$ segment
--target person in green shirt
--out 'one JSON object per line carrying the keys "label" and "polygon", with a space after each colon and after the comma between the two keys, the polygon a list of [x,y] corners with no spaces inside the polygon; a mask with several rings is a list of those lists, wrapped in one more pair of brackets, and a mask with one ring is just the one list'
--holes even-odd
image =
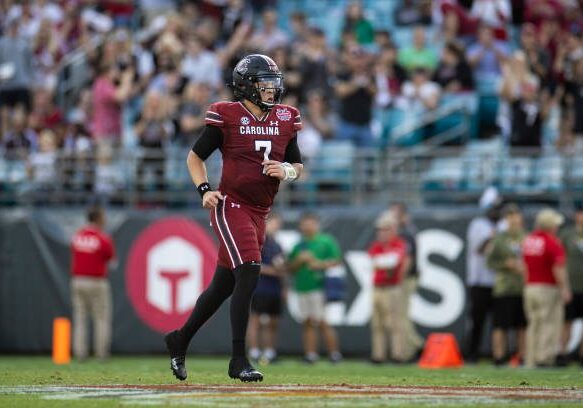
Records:
{"label": "person in green shirt", "polygon": [[318,360],[317,345],[317,327],[321,330],[329,353],[329,357],[332,362],[339,362],[342,358],[339,350],[338,341],[335,329],[327,324],[325,317],[325,305],[324,282],[326,270],[340,264],[342,257],[338,243],[332,236],[321,232],[318,215],[311,213],[302,214],[299,224],[299,229],[302,235],[300,242],[294,246],[289,255],[289,269],[293,274],[293,285],[298,297],[298,308],[303,327],[303,342],[306,362],[313,363]]}
{"label": "person in green shirt", "polygon": [[525,235],[523,227],[523,218],[519,207],[515,204],[509,204],[503,209],[504,219],[508,228],[504,231],[496,234],[488,246],[486,259],[488,267],[495,272],[495,280],[493,290],[493,320],[492,347],[494,362],[497,366],[505,363],[507,359],[507,335],[510,330],[516,330],[518,351],[520,357],[524,357],[525,347],[525,329],[527,324],[523,306],[522,294],[524,285],[524,268],[521,256],[521,245]]}
{"label": "person in green shirt", "polygon": [[439,56],[431,49],[426,46],[426,42],[425,29],[422,27],[415,27],[413,34],[413,46],[403,47],[398,54],[398,63],[411,73],[418,68],[423,68],[428,71],[431,72],[437,67]]}
{"label": "person in green shirt", "polygon": [[[572,322],[578,318],[583,318],[583,203],[578,203],[575,214],[575,224],[571,227],[564,230],[560,235],[561,240],[565,248],[566,252],[567,271],[573,294],[571,302],[566,305],[565,316],[565,323],[563,332],[562,353],[557,360],[558,364],[566,364],[568,360],[566,359],[567,347],[570,338]],[[579,349],[579,362],[583,367],[583,341]]]}

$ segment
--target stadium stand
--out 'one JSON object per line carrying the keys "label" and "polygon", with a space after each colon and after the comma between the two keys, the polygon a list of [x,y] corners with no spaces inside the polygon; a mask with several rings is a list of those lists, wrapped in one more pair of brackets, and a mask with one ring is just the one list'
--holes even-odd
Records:
{"label": "stadium stand", "polygon": [[[583,146],[574,122],[579,108],[576,91],[581,83],[576,74],[583,48],[581,6],[563,5],[556,18],[546,19],[525,3],[523,13],[502,17],[459,5],[451,15],[453,0],[399,2],[366,0],[359,3],[346,0],[244,1],[23,1],[0,2],[0,202],[6,205],[22,203],[79,203],[98,200],[121,205],[182,205],[190,203],[192,187],[184,164],[184,155],[195,139],[208,103],[232,97],[223,85],[229,82],[233,61],[248,51],[271,53],[286,75],[286,102],[300,105],[306,113],[309,91],[318,90],[324,97],[329,125],[326,131],[304,112],[307,131],[298,135],[311,155],[308,174],[302,185],[281,195],[282,205],[333,201],[350,203],[373,198],[409,197],[416,202],[475,200],[485,187],[496,184],[505,194],[524,195],[532,200],[557,201],[566,188],[573,189],[573,198],[582,198],[583,180],[580,159],[572,156]],[[374,137],[374,152],[335,139],[342,121],[335,87],[355,52],[364,56],[377,89],[370,124]],[[527,146],[515,146],[513,112],[515,100],[541,116],[540,143],[534,136]],[[155,99],[160,107],[151,128],[136,133],[148,99]],[[103,89],[120,91],[125,75],[127,86],[115,109],[99,106]],[[533,100],[523,100],[524,88],[531,83],[539,90]],[[460,70],[468,66],[474,83],[461,83]],[[106,122],[120,122],[106,135],[99,125]],[[218,178],[219,158],[211,163],[211,177]],[[444,49],[459,50],[454,65]],[[424,67],[429,77],[417,80],[418,67]],[[517,11],[521,2],[509,0],[503,3]],[[145,134],[153,134],[156,144],[147,143]],[[505,79],[515,85],[502,90]],[[96,154],[107,143],[105,155]],[[317,42],[323,32],[325,44]],[[163,170],[154,170],[157,161]],[[437,97],[437,107],[429,102]]]}

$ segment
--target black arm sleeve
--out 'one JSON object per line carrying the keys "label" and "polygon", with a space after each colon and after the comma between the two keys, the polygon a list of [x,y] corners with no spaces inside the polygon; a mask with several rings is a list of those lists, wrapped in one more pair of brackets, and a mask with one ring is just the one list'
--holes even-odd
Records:
{"label": "black arm sleeve", "polygon": [[223,134],[220,128],[210,125],[206,125],[198,139],[192,148],[192,151],[198,155],[203,161],[207,159],[216,149],[221,147],[223,143]]}
{"label": "black arm sleeve", "polygon": [[292,163],[303,163],[300,151],[297,142],[297,136],[294,136],[289,142],[286,148],[284,159],[285,162]]}

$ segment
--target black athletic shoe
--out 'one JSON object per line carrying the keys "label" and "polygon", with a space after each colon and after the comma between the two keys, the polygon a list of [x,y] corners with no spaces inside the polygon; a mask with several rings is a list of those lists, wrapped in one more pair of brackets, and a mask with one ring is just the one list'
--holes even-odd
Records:
{"label": "black athletic shoe", "polygon": [[170,355],[170,367],[175,377],[183,382],[187,377],[187,373],[185,365],[185,360],[186,348],[182,339],[181,335],[179,331],[176,330],[169,333],[164,337],[167,348]]}
{"label": "black athletic shoe", "polygon": [[255,382],[263,380],[263,374],[254,368],[245,357],[240,357],[238,358],[233,358],[230,360],[228,374],[230,378],[234,379],[238,379],[244,382]]}

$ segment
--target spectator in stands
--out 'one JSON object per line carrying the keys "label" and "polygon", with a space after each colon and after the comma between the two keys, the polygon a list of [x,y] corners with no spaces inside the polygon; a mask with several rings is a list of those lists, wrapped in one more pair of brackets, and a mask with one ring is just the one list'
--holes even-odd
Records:
{"label": "spectator in stands", "polygon": [[0,39],[0,123],[2,124],[1,133],[5,134],[7,130],[6,126],[11,109],[19,105],[25,107],[27,111],[30,111],[32,103],[31,98],[31,88],[34,76],[32,51],[28,41],[18,34],[18,20],[14,18],[6,20],[7,25],[6,30]]}
{"label": "spectator in stands", "polygon": [[27,113],[22,105],[21,107],[14,109],[11,116],[9,117],[10,123],[8,127],[8,131],[4,136],[2,142],[7,160],[26,160],[30,153],[36,150],[37,146],[37,134],[35,130],[28,127],[27,118]]}
{"label": "spectator in stands", "polygon": [[417,114],[429,110],[435,109],[438,105],[441,94],[441,87],[436,83],[431,81],[429,73],[425,68],[416,68],[411,75],[411,80],[405,82],[402,87],[400,96],[397,102],[397,107],[410,113]]}
{"label": "spectator in stands", "polygon": [[389,48],[394,48],[396,51],[396,47],[393,40],[390,32],[386,30],[376,30],[375,33],[374,41],[376,48],[376,52],[380,52],[384,49]]}
{"label": "spectator in stands", "polygon": [[530,71],[537,75],[542,84],[548,81],[549,71],[551,64],[550,56],[546,50],[540,46],[537,40],[535,27],[532,24],[528,23],[522,26],[520,36],[520,46],[526,57],[526,60],[529,67]]}
{"label": "spectator in stands", "polygon": [[263,10],[262,17],[262,27],[254,33],[250,40],[250,48],[259,50],[260,51],[266,53],[278,47],[287,46],[289,42],[289,38],[287,34],[277,26],[278,15],[276,10],[271,8]]}
{"label": "spectator in stands", "polygon": [[401,94],[401,88],[407,77],[406,71],[397,61],[397,48],[391,47],[382,48],[375,67],[375,79],[377,91],[375,100],[377,107],[386,108],[391,106],[395,103],[395,99]]}
{"label": "spectator in stands", "polygon": [[308,97],[307,106],[304,110],[303,123],[302,129],[298,132],[298,144],[302,152],[302,158],[308,163],[314,159],[318,155],[323,141],[332,139],[335,135],[335,128],[336,120],[333,114],[329,112],[324,95],[318,90],[314,90],[308,93]]}
{"label": "spectator in stands", "polygon": [[493,29],[494,35],[497,39],[504,40],[508,39],[507,27],[510,23],[512,19],[512,15],[511,0],[473,0],[470,15],[483,25],[487,25]]}
{"label": "spectator in stands", "polygon": [[403,287],[403,281],[409,267],[411,260],[407,252],[407,243],[398,236],[398,222],[391,213],[385,213],[379,217],[375,223],[377,230],[376,241],[372,243],[368,250],[374,270],[373,285],[373,311],[371,321],[371,334],[372,344],[371,363],[382,363],[386,360],[387,350],[387,335],[390,335],[390,342],[391,358],[395,361],[404,363],[410,356],[407,352],[408,345],[406,335],[406,329],[403,309],[405,293]]}
{"label": "spectator in stands", "polygon": [[467,231],[467,277],[466,282],[469,289],[470,311],[469,315],[471,320],[470,332],[467,341],[466,355],[469,362],[476,362],[480,355],[480,348],[482,340],[483,329],[488,316],[492,311],[492,289],[494,285],[494,272],[487,267],[485,255],[487,247],[494,235],[499,217],[501,200],[496,189],[488,187],[480,199],[480,209],[483,213],[472,220]]}
{"label": "spectator in stands", "polygon": [[355,39],[357,43],[364,46],[372,44],[374,40],[374,28],[371,22],[365,18],[363,9],[361,3],[358,1],[352,1],[347,5],[344,23],[342,32],[347,33]]}
{"label": "spectator in stands", "polygon": [[174,10],[176,4],[174,0],[138,0],[138,5],[140,9],[145,14],[146,20],[150,20],[157,16],[162,15],[167,12]]}
{"label": "spectator in stands", "polygon": [[291,13],[290,18],[291,37],[290,41],[293,47],[299,44],[304,44],[308,41],[307,37],[308,37],[313,28],[308,25],[305,13],[301,11],[295,11]]}
{"label": "spectator in stands", "polygon": [[518,148],[527,147],[536,147],[540,148],[542,145],[542,130],[543,122],[547,116],[550,108],[550,102],[548,92],[540,92],[538,81],[535,77],[528,80],[522,80],[518,85],[518,95],[508,92],[504,89],[502,95],[507,100],[510,105],[511,123],[510,146]]}
{"label": "spectator in stands", "polygon": [[495,365],[504,365],[510,357],[507,350],[508,342],[508,334],[510,330],[516,330],[517,347],[520,358],[525,358],[525,338],[526,318],[524,312],[522,295],[524,286],[524,266],[521,255],[521,246],[525,236],[522,213],[516,204],[507,204],[502,211],[507,228],[505,231],[496,233],[486,250],[487,266],[495,273],[495,280],[493,290],[493,310],[492,353]]}
{"label": "spectator in stands", "polygon": [[64,134],[63,146],[61,154],[61,160],[62,166],[61,173],[63,177],[64,185],[64,190],[69,190],[84,191],[88,192],[93,190],[93,183],[95,166],[93,161],[94,157],[94,147],[91,140],[90,133],[86,127],[87,120],[78,110],[69,117],[67,128]]}
{"label": "spectator in stands", "polygon": [[[570,337],[572,325],[574,319],[583,318],[583,203],[580,202],[576,204],[574,224],[561,233],[561,240],[566,252],[567,273],[571,289],[573,293],[572,300],[566,305],[565,316],[565,325],[563,330],[562,349],[562,354],[557,358],[559,364],[564,364],[568,361],[567,354],[568,352],[567,347]],[[583,367],[583,342],[580,343],[578,352],[579,362]]]}
{"label": "spectator in stands", "polygon": [[492,28],[482,23],[478,30],[478,41],[474,44],[470,46],[467,52],[467,59],[474,72],[474,77],[478,80],[490,80],[494,78],[498,78],[501,73],[501,69],[503,62],[509,57],[509,49],[505,42],[496,41]]}
{"label": "spectator in stands", "polygon": [[49,88],[41,88],[34,89],[33,98],[33,103],[32,110],[29,117],[29,125],[38,132],[42,131],[44,129],[50,129],[56,132],[57,141],[57,145],[61,147],[65,122],[65,118],[62,111],[55,102],[54,97],[54,91]]}
{"label": "spectator in stands", "polygon": [[303,102],[307,100],[307,92],[314,90],[319,90],[325,94],[329,94],[331,90],[330,77],[330,66],[335,57],[331,50],[327,47],[325,33],[318,28],[311,28],[305,33],[306,41],[297,49],[298,57],[298,69],[301,76],[302,86],[302,93],[300,96]]}
{"label": "spectator in stands", "polygon": [[56,87],[57,79],[57,65],[61,57],[64,50],[64,46],[59,35],[54,33],[55,29],[49,20],[42,20],[37,33],[33,39],[32,44],[33,51],[35,58],[35,85],[53,89]]}
{"label": "spectator in stands", "polygon": [[564,13],[564,8],[562,0],[531,0],[524,3],[524,22],[531,23],[540,28],[544,21],[557,20],[563,17]]}
{"label": "spectator in stands", "polygon": [[573,80],[566,83],[566,98],[567,104],[566,111],[566,117],[570,127],[569,131],[572,135],[570,141],[576,151],[583,151],[583,55],[577,62],[575,66],[575,74]]}
{"label": "spectator in stands", "polygon": [[423,0],[419,1],[415,0],[402,0],[400,5],[394,9],[394,20],[397,25],[402,26],[418,25],[420,24],[427,25],[431,24],[431,2],[427,0]]}
{"label": "spectator in stands", "polygon": [[282,304],[284,289],[285,260],[283,250],[275,239],[276,233],[281,229],[282,219],[278,214],[271,213],[266,223],[266,234],[265,241],[262,251],[262,262],[260,276],[252,299],[248,330],[247,334],[249,349],[249,358],[264,363],[273,362],[277,357],[277,335],[279,320],[282,313]]}
{"label": "spectator in stands", "polygon": [[190,34],[186,41],[186,53],[181,64],[181,73],[192,82],[205,82],[210,85],[214,89],[218,89],[221,85],[221,75],[219,62],[215,53],[204,48],[199,38],[194,34]]}
{"label": "spectator in stands", "polygon": [[49,129],[45,129],[40,132],[39,137],[39,147],[38,151],[32,152],[29,157],[28,166],[29,177],[32,182],[33,189],[36,191],[51,191],[55,189],[59,182],[59,178],[57,166],[58,162],[57,137],[53,131]]}
{"label": "spectator in stands", "polygon": [[91,207],[87,213],[88,225],[76,232],[71,241],[71,251],[72,255],[71,268],[72,277],[71,282],[71,289],[73,313],[73,352],[76,359],[83,360],[88,357],[87,326],[88,315],[92,317],[93,327],[95,354],[98,359],[109,358],[110,350],[112,319],[112,307],[111,290],[107,277],[108,265],[116,255],[112,239],[103,231],[106,221],[103,209],[99,207]]}
{"label": "spectator in stands", "polygon": [[131,25],[136,6],[134,0],[106,0],[101,2],[101,6],[104,12],[111,16],[116,27],[117,26],[128,27]]}
{"label": "spectator in stands", "polygon": [[139,145],[143,150],[143,155],[137,165],[137,178],[139,189],[142,190],[147,189],[146,177],[146,171],[150,171],[154,172],[155,186],[156,191],[161,191],[165,189],[165,182],[164,178],[165,170],[165,155],[163,149],[169,141],[173,138],[174,130],[174,126],[171,120],[167,97],[155,91],[149,91],[144,98],[144,104],[142,112],[136,119],[134,129]]}
{"label": "spectator in stands", "polygon": [[32,0],[26,0],[11,6],[7,15],[7,20],[9,21],[13,20],[18,22],[18,35],[30,41],[36,34],[42,17],[36,11]]}
{"label": "spectator in stands", "polygon": [[374,142],[370,126],[372,115],[372,109],[376,88],[373,76],[369,69],[370,56],[359,48],[354,48],[345,52],[345,61],[349,71],[338,74],[335,91],[340,103],[340,121],[337,131],[337,139],[351,141],[357,146],[361,147],[372,146]]}
{"label": "spectator in stands", "polygon": [[564,312],[563,303],[569,303],[572,298],[569,280],[566,274],[565,265],[565,249],[556,235],[558,228],[563,222],[563,216],[550,208],[544,209],[537,213],[535,221],[535,230],[524,239],[522,246],[523,259],[526,265],[524,300],[525,311],[528,323],[527,329],[525,366],[530,367],[547,367],[555,364],[564,320]]}
{"label": "spectator in stands", "polygon": [[408,269],[406,270],[403,282],[403,299],[402,316],[404,327],[404,334],[407,346],[410,351],[419,354],[423,345],[423,340],[417,332],[413,323],[410,318],[410,304],[412,295],[416,292],[417,288],[418,272],[416,259],[417,257],[417,248],[416,239],[417,229],[411,220],[407,207],[404,203],[395,203],[390,206],[388,212],[390,216],[394,217],[397,222],[399,236],[407,245],[407,254],[410,260]]}
{"label": "spectator in stands", "polygon": [[320,135],[321,139],[326,140],[332,140],[335,136],[337,124],[337,118],[335,113],[331,112],[325,96],[326,95],[322,90],[314,89],[307,93],[307,105],[304,110],[304,117],[308,119],[314,128]]}
{"label": "spectator in stands", "polygon": [[110,64],[102,66],[99,74],[92,86],[92,109],[91,128],[92,136],[98,145],[103,144],[107,144],[113,146],[117,146],[121,145],[122,109],[123,105],[130,97],[132,93],[134,73],[130,67],[122,71],[116,64]]}
{"label": "spectator in stands", "polygon": [[471,69],[465,59],[464,53],[458,44],[451,42],[447,42],[443,48],[441,58],[433,77],[433,81],[441,86],[445,92],[454,93],[473,90],[474,85],[473,74]]}
{"label": "spectator in stands", "polygon": [[212,93],[211,87],[205,82],[190,82],[184,89],[182,100],[177,110],[177,128],[175,141],[181,146],[192,146],[196,140],[200,132],[205,125],[204,119],[206,110],[209,104]]}
{"label": "spectator in stands", "polygon": [[398,61],[408,72],[412,72],[415,68],[424,68],[431,72],[436,68],[438,61],[438,57],[434,51],[426,46],[426,33],[423,27],[419,26],[414,29],[413,36],[413,45],[401,49],[398,54]]}
{"label": "spectator in stands", "polygon": [[502,75],[499,87],[499,92],[500,96],[497,118],[497,123],[500,128],[502,136],[504,141],[509,144],[510,138],[512,131],[512,109],[511,102],[520,98],[522,84],[537,81],[536,77],[530,70],[528,66],[525,54],[522,50],[517,50],[512,55],[502,66]]}
{"label": "spectator in stands", "polygon": [[[285,46],[274,48],[270,55],[276,63],[285,78],[286,83],[285,98],[290,97],[296,98],[292,106],[299,104],[300,99],[304,97],[304,93],[309,89],[303,79],[301,68],[299,65],[300,57],[292,52],[289,47]],[[317,84],[316,88],[326,87],[326,84]],[[306,82],[310,82],[310,85],[314,85],[314,82],[306,80]],[[283,103],[292,104],[292,101],[288,101]]]}
{"label": "spectator in stands", "polygon": [[306,213],[301,216],[299,227],[302,237],[301,241],[295,245],[289,255],[289,270],[293,275],[294,287],[298,295],[298,308],[303,327],[304,360],[308,363],[315,363],[319,358],[317,350],[318,341],[317,330],[319,328],[323,336],[329,356],[330,362],[339,362],[342,358],[339,348],[337,335],[335,329],[327,323],[325,313],[324,281],[326,270],[341,263],[341,254],[338,242],[330,235],[320,232],[320,221],[316,214]]}

